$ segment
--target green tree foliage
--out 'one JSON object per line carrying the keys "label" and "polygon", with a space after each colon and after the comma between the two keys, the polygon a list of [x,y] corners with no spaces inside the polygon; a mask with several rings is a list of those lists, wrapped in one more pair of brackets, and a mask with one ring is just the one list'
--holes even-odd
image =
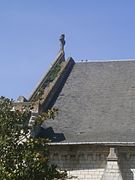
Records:
{"label": "green tree foliage", "polygon": [[[66,176],[66,172],[62,172],[54,165],[50,165],[48,157],[48,141],[44,138],[33,138],[29,136],[30,130],[28,126],[28,122],[30,117],[30,113],[29,109],[25,109],[21,112],[17,110],[12,110],[13,106],[11,100],[4,98],[0,98],[0,180],[43,180],[64,179]],[[43,119],[54,118],[54,111],[50,111],[41,116],[37,117],[36,126],[38,122],[40,124]]]}

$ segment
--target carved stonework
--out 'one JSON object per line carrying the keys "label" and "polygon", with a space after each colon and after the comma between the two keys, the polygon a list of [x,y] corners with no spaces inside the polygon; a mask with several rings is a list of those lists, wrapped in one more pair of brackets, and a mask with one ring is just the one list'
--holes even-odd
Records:
{"label": "carved stonework", "polygon": [[114,148],[110,148],[110,150],[109,154],[107,158],[108,161],[117,161],[118,159],[116,152],[116,149]]}
{"label": "carved stonework", "polygon": [[107,162],[105,170],[101,180],[123,180],[120,169],[118,161],[118,157],[116,153],[116,149],[114,148],[110,148],[110,152],[107,158]]}
{"label": "carved stonework", "polygon": [[59,41],[60,39],[60,50],[64,51],[65,39],[65,35],[63,34],[61,34]]}

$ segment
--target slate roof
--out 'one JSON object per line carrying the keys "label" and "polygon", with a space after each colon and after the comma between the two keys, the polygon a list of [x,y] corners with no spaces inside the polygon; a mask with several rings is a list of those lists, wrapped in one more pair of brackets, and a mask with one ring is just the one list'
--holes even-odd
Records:
{"label": "slate roof", "polygon": [[42,125],[45,129],[45,134],[50,136],[51,139],[55,142],[119,142],[135,142],[135,61],[114,61],[112,62],[90,62],[76,63],[73,68],[67,80],[54,105],[56,107],[59,109],[59,113],[57,117],[53,120],[49,120]]}

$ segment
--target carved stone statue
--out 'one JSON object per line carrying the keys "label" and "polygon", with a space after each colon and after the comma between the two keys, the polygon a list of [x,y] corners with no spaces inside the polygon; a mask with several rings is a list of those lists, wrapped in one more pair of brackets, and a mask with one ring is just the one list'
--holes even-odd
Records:
{"label": "carved stone statue", "polygon": [[63,34],[61,34],[59,41],[60,39],[60,50],[63,50],[64,52],[65,39],[65,35]]}

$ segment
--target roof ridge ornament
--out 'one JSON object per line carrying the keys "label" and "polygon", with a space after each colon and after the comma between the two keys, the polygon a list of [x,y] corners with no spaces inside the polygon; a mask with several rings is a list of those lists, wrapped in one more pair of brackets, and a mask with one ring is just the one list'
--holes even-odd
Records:
{"label": "roof ridge ornament", "polygon": [[61,34],[59,41],[60,39],[60,51],[64,51],[65,41],[65,35],[63,34]]}

